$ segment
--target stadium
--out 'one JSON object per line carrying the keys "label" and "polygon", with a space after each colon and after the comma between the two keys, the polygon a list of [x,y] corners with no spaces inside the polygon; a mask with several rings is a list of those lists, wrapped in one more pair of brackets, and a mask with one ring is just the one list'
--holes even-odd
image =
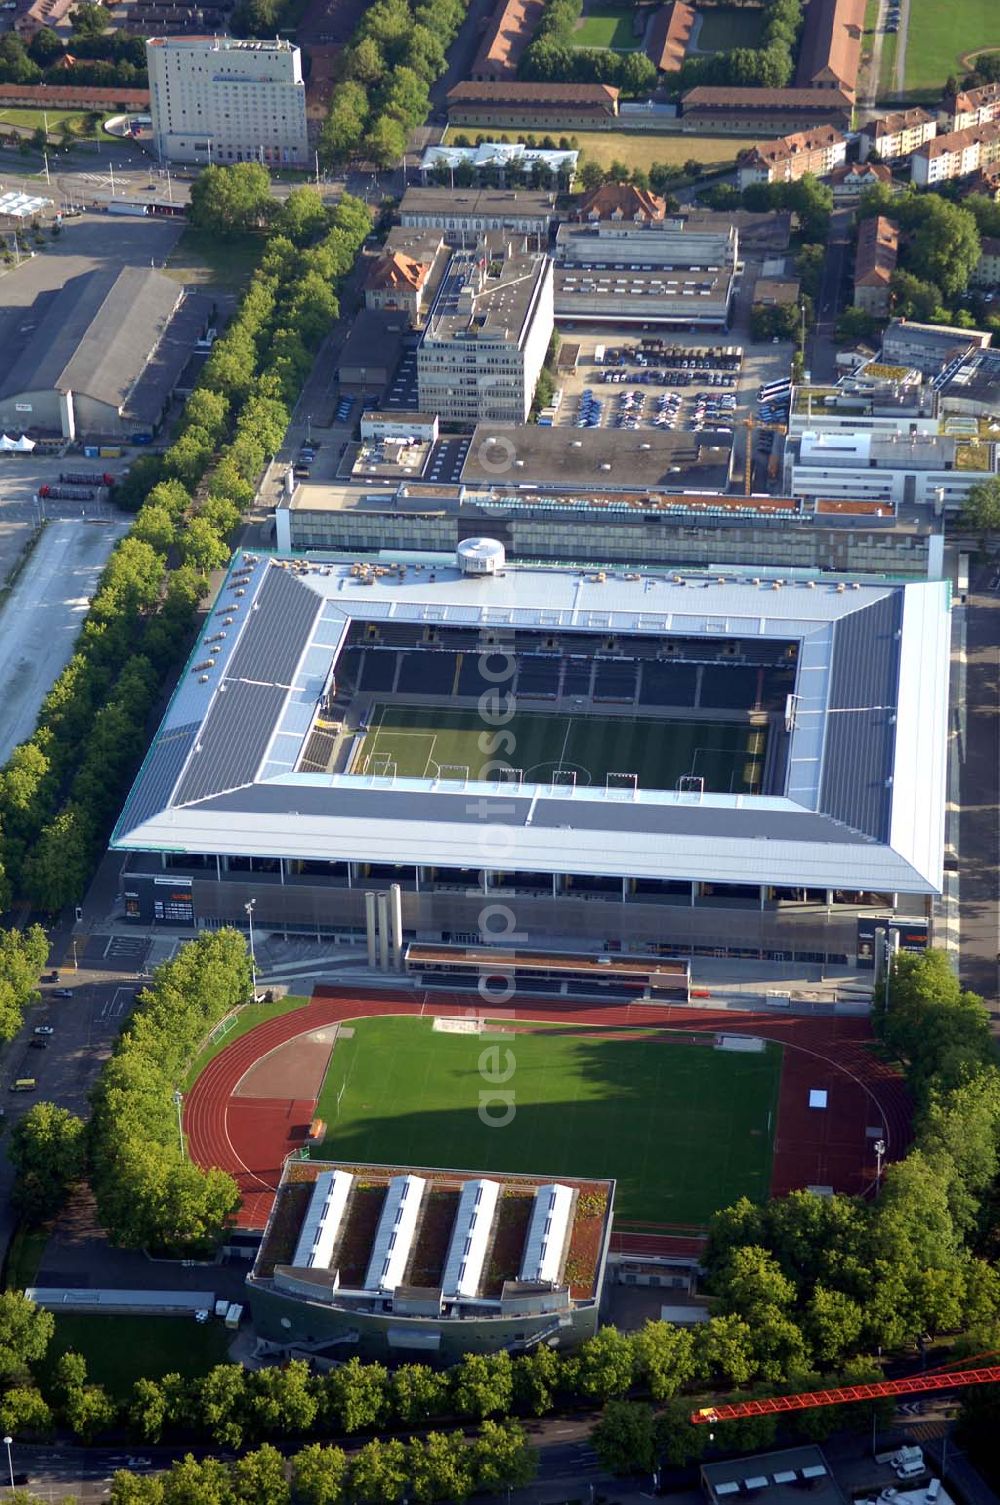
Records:
{"label": "stadium", "polygon": [[922,920],[942,880],[950,602],[947,585],[752,576],[508,566],[499,543],[473,539],[452,556],[419,555],[402,562],[238,556],[116,826],[111,845],[130,854],[124,876],[127,912],[138,921],[209,925],[240,921],[253,898],[257,925],[291,934],[364,935],[366,892],[398,883],[405,940],[463,945],[487,939],[480,916],[494,898],[512,902],[521,943],[815,961],[854,961],[863,919],[879,914]]}

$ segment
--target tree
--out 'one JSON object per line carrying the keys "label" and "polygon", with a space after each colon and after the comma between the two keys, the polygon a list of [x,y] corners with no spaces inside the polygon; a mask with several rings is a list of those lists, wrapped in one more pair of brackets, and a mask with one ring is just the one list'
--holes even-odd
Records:
{"label": "tree", "polygon": [[667,1322],[650,1320],[633,1336],[633,1349],[636,1370],[644,1379],[654,1400],[660,1403],[673,1397],[695,1377],[694,1341],[690,1329],[682,1328]]}
{"label": "tree", "polygon": [[21,1438],[30,1437],[46,1437],[51,1433],[53,1424],[51,1409],[39,1390],[32,1385],[15,1385],[5,1391],[0,1399],[0,1424],[5,1434],[12,1434]]}
{"label": "tree", "polygon": [[420,1364],[405,1364],[395,1370],[390,1379],[390,1402],[393,1415],[406,1425],[421,1425],[446,1410],[449,1384],[447,1376]]}
{"label": "tree", "polygon": [[21,1026],[25,1010],[39,999],[38,977],[48,958],[49,947],[48,938],[41,926],[35,924],[22,931],[11,929],[0,929],[0,1040],[12,1039]]}
{"label": "tree", "polygon": [[346,1433],[376,1427],[385,1420],[388,1410],[388,1372],[381,1364],[364,1364],[355,1356],[326,1377],[324,1385],[325,1408],[333,1421]]}
{"label": "tree", "polygon": [[0,1292],[0,1376],[16,1375],[28,1365],[43,1358],[54,1331],[55,1324],[53,1315],[17,1291]]}
{"label": "tree", "polygon": [[71,1430],[85,1443],[91,1443],[97,1435],[111,1427],[116,1419],[117,1409],[104,1387],[98,1384],[86,1384],[72,1389],[66,1396],[63,1406],[65,1418]]}
{"label": "tree", "polygon": [[28,56],[43,69],[48,67],[59,58],[63,57],[63,45],[55,31],[47,26],[43,26],[34,34],[28,45]]}
{"label": "tree", "polygon": [[695,1350],[699,1367],[712,1382],[739,1386],[748,1383],[755,1371],[753,1355],[753,1336],[750,1326],[739,1315],[712,1317],[698,1328],[695,1337]]}
{"label": "tree", "polygon": [[859,1303],[843,1292],[817,1285],[810,1299],[806,1316],[806,1328],[816,1357],[825,1366],[835,1365],[843,1360],[846,1355],[855,1352],[864,1324],[863,1311]]}
{"label": "tree", "polygon": [[444,1501],[459,1505],[469,1496],[473,1486],[471,1459],[462,1434],[430,1432],[424,1440],[417,1438],[411,1439],[408,1448],[408,1465],[410,1480],[409,1497],[420,1502]]}
{"label": "tree", "polygon": [[503,1351],[493,1354],[467,1354],[452,1371],[452,1402],[455,1410],[460,1416],[481,1419],[496,1413],[507,1414],[511,1409],[513,1393],[513,1370],[509,1353]]}
{"label": "tree", "polygon": [[374,1439],[361,1448],[352,1458],[350,1472],[350,1499],[353,1505],[387,1505],[404,1497],[408,1481],[406,1446],[396,1438],[385,1442]]}
{"label": "tree", "polygon": [[591,1442],[603,1466],[616,1475],[651,1473],[656,1461],[653,1409],[648,1404],[617,1400],[608,1402],[591,1434]]}
{"label": "tree", "polygon": [[163,1482],[163,1505],[216,1505],[232,1505],[233,1497],[229,1471],[225,1464],[214,1458],[206,1458],[199,1461],[189,1454],[182,1460],[173,1463]]}
{"label": "tree", "polygon": [[399,119],[389,114],[380,114],[372,123],[365,138],[365,152],[378,168],[389,168],[399,163],[405,154],[406,138],[406,129]]}
{"label": "tree", "polygon": [[227,236],[253,228],[265,222],[271,211],[270,179],[266,168],[258,162],[244,162],[222,167],[211,165],[205,168],[191,185],[189,219],[194,226]]}
{"label": "tree", "polygon": [[275,226],[279,233],[286,235],[298,246],[305,245],[318,238],[328,226],[328,215],[320,193],[313,187],[304,186],[293,188],[276,216]]}
{"label": "tree", "polygon": [[992,478],[972,486],[963,502],[959,520],[960,526],[978,534],[985,548],[988,535],[1000,531],[1000,480]]}
{"label": "tree", "polygon": [[198,1405],[199,1419],[215,1443],[222,1447],[239,1449],[243,1442],[247,1375],[242,1366],[235,1364],[220,1364],[213,1367],[201,1380],[198,1386]]}
{"label": "tree", "polygon": [[310,1444],[292,1457],[292,1478],[296,1497],[304,1505],[339,1505],[343,1499],[348,1473],[347,1456],[341,1448],[317,1444]]}
{"label": "tree", "polygon": [[867,311],[852,306],[842,310],[837,319],[835,338],[837,342],[850,344],[859,341],[868,341],[874,338],[878,327],[877,321]]}
{"label": "tree", "polygon": [[516,1410],[535,1416],[540,1416],[551,1410],[554,1402],[554,1393],[558,1386],[561,1372],[561,1362],[555,1351],[543,1342],[526,1354],[520,1355],[513,1360],[513,1384]]}
{"label": "tree", "polygon": [[181,536],[181,549],[184,560],[200,573],[207,573],[224,565],[230,557],[229,545],[218,536],[206,519],[197,516],[192,518]]}
{"label": "tree", "polygon": [[85,1126],[83,1120],[61,1107],[45,1101],[34,1104],[25,1117],[14,1126],[10,1138],[8,1153],[17,1175],[13,1196],[16,1209],[31,1222],[39,1222],[57,1212],[64,1203],[70,1187],[84,1175],[86,1161]]}
{"label": "tree", "polygon": [[301,1360],[293,1360],[279,1368],[270,1368],[250,1372],[247,1377],[247,1412],[251,1427],[261,1434],[272,1435],[303,1434],[311,1429],[318,1410],[318,1400],[313,1388],[308,1364]]}
{"label": "tree", "polygon": [[255,1451],[248,1453],[237,1459],[232,1468],[231,1481],[235,1500],[243,1505],[287,1505],[291,1498],[290,1486],[286,1477],[284,1457],[274,1446],[265,1444]]}
{"label": "tree", "polygon": [[472,1472],[475,1490],[492,1493],[500,1489],[525,1488],[534,1479],[538,1466],[538,1452],[529,1444],[524,1429],[517,1422],[500,1422],[485,1420],[470,1446]]}
{"label": "tree", "polygon": [[109,25],[109,16],[104,6],[89,0],[78,0],[77,5],[68,13],[74,37],[89,37],[101,35]]}
{"label": "tree", "polygon": [[578,1392],[591,1400],[605,1401],[624,1395],[632,1384],[635,1362],[632,1336],[611,1326],[605,1326],[583,1343],[575,1360],[575,1379]]}

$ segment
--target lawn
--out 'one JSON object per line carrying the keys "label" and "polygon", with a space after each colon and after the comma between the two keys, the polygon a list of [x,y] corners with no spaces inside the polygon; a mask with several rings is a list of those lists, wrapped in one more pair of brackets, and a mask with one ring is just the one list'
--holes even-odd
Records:
{"label": "lawn", "polygon": [[202,1049],[191,1066],[183,1084],[185,1089],[189,1088],[214,1057],[236,1040],[263,1022],[305,1006],[310,1001],[305,997],[289,994],[284,999],[271,1003],[245,1005],[238,1013],[230,1029]]}
{"label": "lawn", "polygon": [[224,238],[215,233],[187,226],[179,238],[166,263],[167,274],[184,283],[215,284],[238,291],[248,282],[262,254],[265,236],[251,232]]}
{"label": "lawn", "polygon": [[[744,722],[667,721],[651,717],[616,717],[518,712],[504,725],[515,746],[508,761],[522,771],[526,782],[546,782],[559,771],[573,771],[578,785],[604,786],[609,774],[635,774],[640,788],[675,789],[682,775],[695,774],[703,779],[706,792],[753,793],[759,788],[764,762],[766,730]],[[472,779],[494,776],[495,755],[482,744],[483,719],[476,711],[378,703],[370,714],[369,727],[349,771],[360,774],[394,772],[398,777]]]}
{"label": "lawn", "polygon": [[940,0],[911,0],[906,49],[905,86],[907,93],[937,96],[946,78],[953,73],[961,74],[964,70],[962,60],[967,53],[982,49],[997,49],[1000,45],[1000,29],[996,0],[956,0],[944,5]]}
{"label": "lawn", "polygon": [[618,51],[635,51],[642,40],[633,31],[633,8],[606,7],[588,9],[573,33],[573,44],[580,47],[610,49]]}
{"label": "lawn", "polygon": [[[768,1195],[774,1118],[780,1081],[781,1049],[769,1044],[761,1054],[725,1053],[679,1036],[669,1043],[620,1030],[612,1037],[549,1027],[542,1033],[484,1037],[435,1032],[427,1019],[387,1018],[356,1020],[353,1037],[338,1040],[316,1111],[331,1128],[317,1155],[344,1160],[465,1168],[484,1171],[610,1177],[618,1181],[616,1212],[626,1218],[657,1222],[703,1224],[713,1212],[744,1195],[759,1201]],[[484,1062],[497,1076],[513,1068],[502,1087],[492,1086],[479,1069],[483,1051],[499,1049],[499,1064]],[[480,1115],[504,1115],[508,1101],[515,1108],[512,1119],[500,1128]]]}
{"label": "lawn", "polygon": [[720,7],[700,11],[701,25],[696,37],[696,50],[690,55],[694,56],[737,48],[757,49],[760,45],[760,40],[763,21],[763,9],[730,8]]}
{"label": "lawn", "polygon": [[87,118],[86,112],[51,109],[46,110],[27,108],[0,109],[0,128],[17,126],[22,129],[33,130],[47,123],[50,136],[55,136],[62,122],[68,121],[77,135],[83,134],[85,122]]}
{"label": "lawn", "polygon": [[[604,132],[571,132],[573,139],[585,160],[591,160],[608,169],[614,161],[621,162],[631,169],[649,170],[653,163],[681,166],[689,160],[694,160],[707,167],[734,162],[738,152],[756,144],[756,137],[684,135],[680,133],[660,134],[649,132],[608,131]],[[476,129],[475,135],[490,141],[516,141],[524,134],[485,126]]]}
{"label": "lawn", "polygon": [[119,1400],[126,1400],[136,1379],[143,1377],[155,1379],[173,1371],[190,1378],[204,1374],[214,1365],[225,1361],[232,1335],[216,1320],[199,1326],[192,1317],[128,1316],[107,1316],[57,1312],[55,1333],[44,1360],[38,1367],[43,1388],[49,1387],[57,1359],[71,1349],[85,1357],[90,1380],[105,1385]]}

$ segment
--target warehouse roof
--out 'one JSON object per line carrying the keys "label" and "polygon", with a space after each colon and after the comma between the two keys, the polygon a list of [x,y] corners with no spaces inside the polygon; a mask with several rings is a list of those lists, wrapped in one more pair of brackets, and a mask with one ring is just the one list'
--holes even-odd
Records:
{"label": "warehouse roof", "polygon": [[118,272],[97,270],[69,280],[59,291],[42,295],[34,305],[34,319],[19,344],[16,337],[3,339],[8,368],[0,386],[0,399],[31,391],[73,391],[122,410],[163,339],[184,296],[182,288],[171,279],[151,269],[128,267]]}
{"label": "warehouse roof", "polygon": [[[464,485],[497,484],[500,480],[545,485],[557,488],[670,489],[723,490],[728,482],[733,437],[712,432],[662,432],[654,430],[578,429],[574,427],[529,425],[509,430],[496,426],[478,425],[461,474]],[[511,453],[506,473],[497,467],[499,460]]]}
{"label": "warehouse roof", "polygon": [[[510,828],[510,868],[931,893],[941,887],[949,658],[949,589],[945,582],[873,586],[647,574],[582,574],[579,568],[508,568],[492,578],[468,577],[437,555],[432,569],[402,580],[393,571],[371,577],[335,559],[285,560],[243,555],[236,562],[126,803],[111,842],[116,849],[289,856],[331,861],[365,855],[368,860],[468,866],[485,820]],[[619,637],[743,637],[797,644],[798,682],[792,700],[786,782],[782,795],[691,794],[638,787],[625,802],[603,787],[471,782],[299,772],[299,758],[352,623],[388,621],[420,631],[429,623],[477,631],[486,624],[564,634],[610,632]]]}

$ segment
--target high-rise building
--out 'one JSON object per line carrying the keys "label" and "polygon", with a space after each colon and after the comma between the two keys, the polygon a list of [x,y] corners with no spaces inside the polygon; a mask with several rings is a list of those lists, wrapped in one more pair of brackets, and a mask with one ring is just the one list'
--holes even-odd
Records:
{"label": "high-rise building", "polygon": [[163,161],[225,164],[256,159],[267,165],[303,166],[308,159],[305,93],[299,48],[284,40],[264,41],[239,40],[226,37],[157,37],[146,41],[154,144],[158,157]]}
{"label": "high-rise building", "polygon": [[524,424],[528,416],[554,326],[552,261],[545,253],[529,248],[524,241],[494,233],[480,237],[477,247],[454,251],[433,305],[417,353],[418,403],[421,410],[451,421]]}

